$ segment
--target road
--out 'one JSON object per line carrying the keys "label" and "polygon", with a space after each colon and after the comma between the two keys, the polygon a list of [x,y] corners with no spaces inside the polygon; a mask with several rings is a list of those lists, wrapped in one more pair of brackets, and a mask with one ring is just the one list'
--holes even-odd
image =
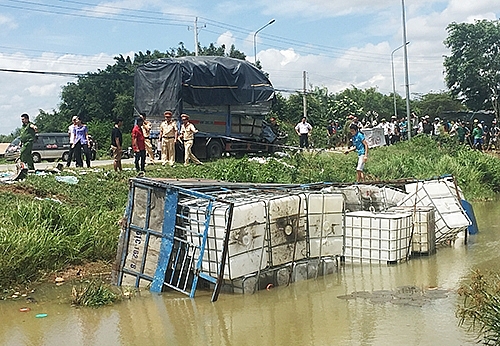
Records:
{"label": "road", "polygon": [[[48,169],[55,168],[59,162],[44,162],[35,164],[35,169],[42,170]],[[91,167],[96,167],[109,165],[113,165],[113,160],[96,160],[91,162]],[[14,162],[6,164],[0,164],[0,172],[12,171],[16,171],[16,164]],[[131,158],[129,159],[122,159],[122,164],[133,164],[133,159]],[[71,168],[75,168],[74,163],[71,166]]]}

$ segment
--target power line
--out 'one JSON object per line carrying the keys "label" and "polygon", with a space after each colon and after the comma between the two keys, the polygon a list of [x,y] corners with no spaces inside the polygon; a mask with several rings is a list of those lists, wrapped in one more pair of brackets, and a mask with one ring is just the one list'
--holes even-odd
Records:
{"label": "power line", "polygon": [[[70,10],[74,11],[77,10],[81,11],[80,9],[64,6],[42,4],[28,1],[12,0],[8,0],[8,1],[27,5],[40,7],[40,8],[16,6],[14,5],[0,4],[0,7],[4,7],[28,11],[32,11],[41,13],[54,14],[83,18],[87,18],[112,21],[117,21],[133,23],[178,26],[186,26],[191,22],[178,20],[169,20],[171,21],[180,23],[171,23],[165,19],[159,18],[155,18],[156,22],[152,21],[150,17],[144,16],[127,14],[126,19],[122,18],[124,15],[109,13],[109,12],[93,10],[86,10],[95,15],[90,15],[82,13],[75,13],[60,11],[63,10]],[[104,17],[101,15],[108,15],[112,17]],[[113,17],[113,15],[117,16],[118,18]]]}
{"label": "power line", "polygon": [[[135,23],[155,25],[188,26],[192,21],[191,16],[180,14],[128,8],[108,5],[90,4],[84,2],[69,0],[59,0],[65,4],[83,5],[85,8],[68,6],[46,4],[25,0],[6,0],[19,6],[0,4],[1,6],[36,12],[86,18],[117,21],[127,23]],[[356,62],[368,62],[374,64],[386,64],[389,59],[388,54],[374,53],[341,48],[319,44],[312,44],[303,41],[267,34],[261,35],[267,40],[277,43],[273,45],[263,44],[265,46],[277,49],[288,49],[292,48],[297,52],[303,54],[316,54],[321,50],[322,55],[329,58],[340,59]],[[239,40],[248,41],[249,34],[254,31],[245,28],[203,17],[199,17],[217,30],[206,29],[206,31],[216,35],[223,34],[219,29],[232,31]],[[428,58],[420,56],[412,61],[412,65],[428,63],[432,60],[437,61],[438,58]],[[53,74],[50,72],[36,71],[30,72],[19,70],[0,69],[5,72],[32,73]],[[54,75],[77,76],[81,74],[63,72],[59,73],[55,72]],[[159,13],[170,18],[158,17]],[[339,81],[332,78],[326,78],[330,80]],[[288,44],[293,46],[283,46]],[[443,57],[439,57],[440,62]],[[117,13],[119,11],[125,13]]]}
{"label": "power line", "polygon": [[75,73],[65,72],[45,71],[25,70],[12,69],[8,69],[0,68],[0,71],[3,72],[21,73],[34,74],[51,75],[62,76],[66,76],[77,77],[85,75],[85,73]]}
{"label": "power line", "polygon": [[[8,1],[19,4],[29,5],[29,7],[23,7],[4,5],[0,5],[8,7],[30,11],[36,11],[46,13],[87,18],[153,25],[188,26],[192,23],[192,16],[181,14],[164,12],[163,15],[174,17],[169,19],[158,17],[158,12],[149,10],[131,9],[123,7],[106,5],[94,5],[97,7],[111,10],[109,11],[104,11],[93,9],[85,9],[85,11],[94,14],[92,15],[83,14],[81,8],[70,7],[66,6],[45,4],[24,0],[8,0]],[[309,42],[267,34],[262,34],[261,36],[272,42],[292,45],[297,52],[305,54],[316,53],[320,50],[324,56],[335,58],[343,58],[355,61],[377,63],[386,63],[389,59],[387,54],[358,51],[319,44],[312,44]],[[212,26],[224,30],[228,30],[248,36],[253,31],[248,29],[204,17],[200,17]],[[72,4],[86,6],[90,5],[80,1],[60,0],[66,4]],[[280,49],[289,49],[289,46],[263,44],[263,46]],[[221,35],[223,32],[206,29],[206,31],[216,35]],[[243,41],[248,41],[248,37],[234,36]],[[69,11],[79,11],[80,13],[60,12],[60,10]],[[133,12],[128,14],[117,13],[114,11]],[[33,7],[40,7],[49,9],[51,10],[45,10]],[[430,60],[423,60],[422,63],[428,63]],[[420,61],[412,61],[412,63],[420,63]],[[186,19],[174,19],[177,17]]]}

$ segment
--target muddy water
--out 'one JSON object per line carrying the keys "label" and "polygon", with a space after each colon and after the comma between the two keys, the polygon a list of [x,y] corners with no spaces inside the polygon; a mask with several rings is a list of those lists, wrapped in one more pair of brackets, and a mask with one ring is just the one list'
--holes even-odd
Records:
{"label": "muddy water", "polygon": [[[500,203],[474,204],[481,233],[470,238],[466,246],[459,239],[453,247],[440,249],[435,256],[418,258],[396,266],[376,265],[353,266],[348,265],[335,274],[249,295],[222,295],[217,303],[211,304],[209,293],[201,293],[193,300],[177,294],[152,295],[144,291],[130,300],[102,309],[74,308],[68,304],[70,285],[40,288],[33,295],[39,302],[27,304],[25,300],[0,302],[0,345],[200,345],[474,345],[474,338],[457,325],[455,314],[458,298],[455,292],[461,278],[473,268],[500,269]],[[362,298],[345,300],[336,297],[356,291],[381,292],[395,289],[402,286],[413,286],[426,290],[432,286],[448,292],[419,306],[400,305]],[[29,305],[31,312],[20,312],[19,308]],[[38,313],[47,313],[45,318],[35,318]]]}

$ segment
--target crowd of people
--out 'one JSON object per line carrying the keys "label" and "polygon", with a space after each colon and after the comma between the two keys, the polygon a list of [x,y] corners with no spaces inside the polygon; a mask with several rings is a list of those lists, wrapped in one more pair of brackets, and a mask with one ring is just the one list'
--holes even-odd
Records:
{"label": "crowd of people", "polygon": [[[374,120],[361,120],[350,114],[344,123],[334,120],[329,120],[326,129],[327,148],[334,149],[341,146],[349,148],[353,145],[361,156],[365,156],[364,144],[364,136],[357,144],[353,142],[353,137],[363,133],[363,129],[372,128],[382,128],[386,145],[392,145],[400,141],[409,139],[408,131],[411,127],[412,136],[423,134],[436,137],[446,134],[451,137],[456,138],[458,143],[466,145],[478,150],[497,150],[500,133],[500,128],[495,118],[489,124],[482,120],[475,119],[471,122],[463,120],[445,120],[437,117],[431,120],[429,116],[418,117],[412,113],[409,127],[406,117],[399,118],[392,116],[388,122],[384,117],[380,121]],[[160,160],[163,165],[167,164],[172,167],[175,163],[175,147],[177,142],[184,150],[184,165],[188,165],[191,160],[196,164],[202,164],[192,152],[194,141],[194,136],[198,131],[194,125],[189,121],[189,115],[182,113],[180,127],[172,116],[172,112],[168,110],[164,112],[164,120],[160,125],[160,129],[157,147],[161,149]],[[151,139],[152,123],[146,119],[146,114],[141,114],[136,120],[131,133],[135,167],[138,172],[145,172],[146,156],[155,164],[155,153]],[[83,156],[86,164],[90,168],[91,155],[90,150],[92,140],[87,127],[78,116],[73,116],[71,124],[68,129],[70,144],[69,156],[67,162],[68,168],[75,157],[77,167],[83,167]],[[21,119],[23,124],[20,135],[23,145],[21,151],[21,160],[27,163],[29,169],[34,169],[31,154],[31,147],[37,130],[35,125],[30,122],[28,114],[22,114]],[[123,152],[123,141],[121,129],[123,125],[123,119],[117,118],[111,133],[111,151],[114,162],[115,171],[122,171],[121,161]],[[308,122],[306,117],[302,117],[301,121],[297,123],[294,129],[299,138],[299,148],[310,148],[309,140],[314,127]],[[276,118],[272,117],[269,123],[270,127],[275,134],[280,133]],[[361,160],[359,166],[362,172]]]}
{"label": "crowd of people", "polygon": [[[495,118],[489,125],[482,120],[474,119],[471,123],[464,120],[447,120],[435,117],[432,121],[428,115],[419,118],[413,113],[409,124],[407,119],[394,116],[388,121],[384,118],[379,121],[360,120],[351,114],[342,125],[338,120],[329,120],[326,129],[327,148],[332,149],[339,147],[347,147],[346,153],[356,150],[358,154],[358,163],[356,168],[357,176],[357,181],[364,181],[363,169],[368,156],[368,146],[362,129],[375,128],[382,129],[386,145],[393,145],[397,142],[407,140],[409,131],[413,136],[422,134],[437,138],[443,134],[457,139],[458,144],[467,145],[478,150],[497,150],[500,133],[500,129]],[[309,138],[313,129],[312,125],[308,123],[306,117],[302,117],[301,121],[294,128],[296,133],[299,137],[299,148],[309,148]]]}
{"label": "crowd of people", "polygon": [[[436,117],[433,120],[427,115],[420,118],[414,115],[410,119],[412,135],[425,134],[434,137],[446,134],[451,137],[456,138],[458,143],[468,145],[475,149],[482,150],[497,150],[500,131],[496,118],[489,124],[482,120],[475,119],[471,122],[463,120],[447,120]],[[357,117],[350,115],[344,125],[337,121],[331,120],[327,126],[326,131],[328,147],[333,149],[337,146],[342,146],[349,142],[348,129],[351,124],[356,124],[361,131],[367,128],[382,128],[386,145],[391,145],[403,140],[408,140],[408,123],[407,119],[394,116],[388,121],[383,117],[378,123],[377,120],[369,121],[360,121]]]}
{"label": "crowd of people", "polygon": [[[164,111],[164,120],[160,125],[160,131],[157,145],[161,150],[160,158],[162,165],[168,164],[171,168],[174,166],[176,160],[175,155],[175,146],[178,142],[184,149],[184,165],[187,166],[192,161],[199,166],[203,163],[192,153],[192,149],[194,142],[194,136],[198,131],[194,125],[189,120],[189,115],[185,114],[181,114],[181,123],[179,131],[177,122],[173,119],[171,110]],[[137,172],[145,172],[146,160],[148,156],[152,163],[155,164],[155,155],[151,138],[152,123],[146,119],[146,115],[142,113],[137,119],[131,133],[132,143],[132,150],[134,154],[134,165]],[[123,149],[122,146],[122,135],[121,128],[123,124],[123,120],[119,118],[115,120],[115,125],[111,133],[111,148],[115,171],[122,171],[121,162]]]}

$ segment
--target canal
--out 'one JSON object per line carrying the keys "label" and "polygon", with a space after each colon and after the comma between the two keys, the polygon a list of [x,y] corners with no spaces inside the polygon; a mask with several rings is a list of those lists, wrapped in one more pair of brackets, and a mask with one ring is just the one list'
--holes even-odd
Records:
{"label": "canal", "polygon": [[[473,204],[480,230],[479,234],[469,237],[467,246],[460,237],[451,247],[439,248],[435,256],[419,257],[397,265],[346,265],[335,274],[295,283],[287,287],[278,287],[251,295],[236,295],[222,294],[216,303],[210,303],[210,293],[198,292],[194,300],[175,293],[151,294],[144,290],[132,298],[111,306],[98,309],[71,307],[69,301],[71,285],[65,284],[57,287],[53,285],[40,287],[32,295],[38,302],[28,304],[24,299],[0,301],[0,345],[7,345],[196,345],[437,345],[475,345],[474,336],[459,326],[455,313],[459,298],[456,292],[462,278],[474,268],[500,270],[500,202],[486,202]],[[401,292],[409,289],[429,292],[429,298],[417,304],[394,304],[379,298],[387,292]],[[352,299],[351,292],[361,292],[366,295]],[[31,312],[19,312],[23,306],[30,306]],[[35,318],[40,313],[47,314],[45,318]]]}

